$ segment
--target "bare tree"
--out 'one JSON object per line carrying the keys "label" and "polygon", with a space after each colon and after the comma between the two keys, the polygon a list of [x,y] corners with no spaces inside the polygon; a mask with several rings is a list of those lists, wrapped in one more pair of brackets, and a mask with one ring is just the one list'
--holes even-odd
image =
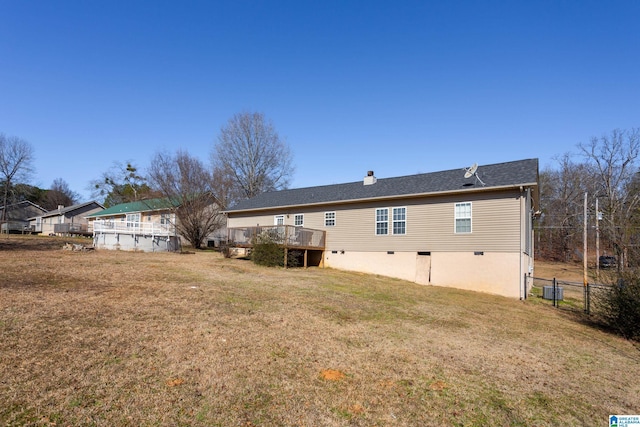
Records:
{"label": "bare tree", "polygon": [[110,170],[104,172],[100,178],[91,181],[90,186],[93,198],[103,198],[103,204],[107,207],[122,203],[139,200],[152,195],[150,189],[144,177],[138,173],[138,168],[130,161],[125,164],[119,162],[115,162]]}
{"label": "bare tree", "polygon": [[233,116],[221,130],[212,155],[214,169],[219,176],[227,177],[237,189],[229,194],[238,197],[249,198],[263,192],[287,188],[294,170],[292,163],[292,154],[284,140],[280,138],[273,125],[262,113],[254,112],[243,112]]}
{"label": "bare tree", "polygon": [[174,155],[163,153],[158,153],[153,157],[149,171],[149,179],[153,187],[164,197],[172,201],[172,205],[178,206],[174,209],[177,220],[175,225],[178,233],[186,239],[194,248],[199,249],[206,238],[224,226],[224,218],[219,204],[213,193],[213,178],[211,174],[198,159],[183,151],[179,151]]}
{"label": "bare tree", "polygon": [[578,145],[586,161],[593,169],[598,182],[596,197],[601,197],[601,209],[603,213],[602,230],[603,234],[613,244],[619,259],[618,265],[622,270],[628,264],[629,252],[635,234],[633,226],[640,206],[640,195],[637,190],[638,157],[640,153],[640,128],[630,130],[615,130],[610,133],[599,138],[593,137],[589,143]]}
{"label": "bare tree", "polygon": [[61,178],[56,178],[53,182],[50,189],[46,193],[44,197],[44,202],[42,207],[48,210],[52,210],[60,206],[70,206],[78,203],[80,195],[70,189],[68,183]]}
{"label": "bare tree", "polygon": [[[9,200],[9,194],[13,183],[20,180],[25,181],[33,170],[32,164],[34,157],[33,147],[25,140],[21,138],[13,136],[8,137],[0,132],[0,176],[3,182],[3,206],[7,207]],[[7,208],[2,210],[2,216],[0,219],[0,224],[5,221]]]}
{"label": "bare tree", "polygon": [[225,173],[220,169],[214,167],[212,176],[213,178],[213,192],[220,205],[221,209],[225,209],[230,206],[235,202],[244,198],[238,186],[233,178],[233,174]]}
{"label": "bare tree", "polygon": [[538,223],[538,234],[540,238],[538,248],[544,258],[566,261],[570,261],[574,249],[581,246],[582,233],[584,193],[592,191],[594,184],[593,175],[589,169],[588,165],[574,162],[570,154],[567,153],[556,159],[558,163],[558,168],[547,168],[540,173],[541,201],[543,215]]}

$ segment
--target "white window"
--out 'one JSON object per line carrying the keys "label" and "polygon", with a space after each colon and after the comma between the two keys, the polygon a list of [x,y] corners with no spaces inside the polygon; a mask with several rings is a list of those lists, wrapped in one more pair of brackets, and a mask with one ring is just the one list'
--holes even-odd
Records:
{"label": "white window", "polygon": [[134,213],[132,214],[127,214],[126,217],[126,225],[128,228],[139,227],[140,219],[141,216],[140,213]]}
{"label": "white window", "polygon": [[325,212],[324,217],[324,222],[326,227],[335,226],[336,224],[336,213],[334,212]]}
{"label": "white window", "polygon": [[375,234],[378,235],[388,235],[389,225],[388,223],[389,219],[388,208],[382,208],[380,209],[376,209],[375,220],[376,225]]}
{"label": "white window", "polygon": [[461,203],[455,203],[455,233],[472,233],[472,206],[471,202],[465,202]]}
{"label": "white window", "polygon": [[167,213],[162,213],[160,216],[160,224],[163,225],[170,225],[171,221],[171,214]]}
{"label": "white window", "polygon": [[276,215],[274,218],[274,225],[284,225],[284,215]]}
{"label": "white window", "polygon": [[393,208],[393,235],[402,235],[406,234],[406,207],[399,207],[397,208]]}
{"label": "white window", "polygon": [[302,214],[295,214],[294,217],[294,225],[297,226],[303,226],[304,224],[304,215]]}

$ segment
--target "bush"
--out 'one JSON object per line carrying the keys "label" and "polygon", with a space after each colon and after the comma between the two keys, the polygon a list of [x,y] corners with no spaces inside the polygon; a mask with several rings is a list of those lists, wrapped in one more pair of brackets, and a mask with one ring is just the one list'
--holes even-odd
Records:
{"label": "bush", "polygon": [[290,250],[288,251],[287,260],[287,266],[290,267],[299,267],[302,263],[303,255],[303,251],[297,250]]}
{"label": "bush", "polygon": [[283,250],[280,246],[267,236],[258,236],[253,245],[253,249],[251,253],[251,258],[253,262],[259,265],[267,266],[271,267],[284,265],[283,260],[284,254]]}
{"label": "bush", "polygon": [[[270,235],[265,233],[257,236],[253,243],[253,249],[251,253],[251,258],[254,263],[265,266],[273,267],[277,266],[284,267],[284,248],[278,245]],[[300,265],[300,259],[302,255],[302,251],[293,250],[289,250],[287,256],[287,267],[296,267]]]}
{"label": "bush", "polygon": [[618,332],[623,336],[628,339],[640,341],[640,271],[630,273],[626,273],[620,276],[616,282],[611,287],[604,291],[600,304],[600,317],[605,324]]}

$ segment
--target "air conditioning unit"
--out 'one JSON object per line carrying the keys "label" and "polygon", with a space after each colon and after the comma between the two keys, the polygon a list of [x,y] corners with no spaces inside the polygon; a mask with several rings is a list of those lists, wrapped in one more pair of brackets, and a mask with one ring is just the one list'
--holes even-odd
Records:
{"label": "air conditioning unit", "polygon": [[[554,287],[552,286],[543,286],[543,297],[544,299],[553,300],[554,298]],[[563,300],[563,288],[561,287],[556,286],[556,300]]]}

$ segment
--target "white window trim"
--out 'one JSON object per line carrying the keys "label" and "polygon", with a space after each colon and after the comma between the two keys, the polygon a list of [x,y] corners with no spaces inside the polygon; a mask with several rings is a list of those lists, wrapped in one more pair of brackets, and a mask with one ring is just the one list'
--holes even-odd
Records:
{"label": "white window trim", "polygon": [[[407,234],[407,212],[408,210],[406,206],[399,206],[391,208],[391,213],[390,220],[391,226],[390,230],[392,235],[405,235]],[[397,209],[404,209],[404,220],[400,221],[395,221],[393,217],[394,217],[394,210],[396,210]],[[398,233],[396,234],[394,231],[394,224],[397,222],[404,222],[404,233]]]}
{"label": "white window trim", "polygon": [[[390,235],[389,224],[389,210],[388,206],[383,208],[375,208],[374,215],[375,226],[374,227],[374,235],[377,236],[386,236]],[[378,221],[378,211],[382,211],[380,210],[386,210],[387,214],[386,217],[386,221]],[[381,223],[386,223],[387,225],[386,230],[387,228],[387,233],[382,234],[378,232],[378,224],[383,224]]]}
{"label": "white window trim", "polygon": [[139,213],[127,213],[125,218],[126,222],[128,228],[133,228],[140,227],[141,220],[142,216],[141,213],[137,212]]}
{"label": "white window trim", "polygon": [[[471,234],[473,230],[473,209],[472,202],[457,202],[454,206],[454,234]],[[457,219],[470,219],[470,231],[457,231]],[[460,205],[469,205],[469,217],[457,217],[457,207]]]}
{"label": "white window trim", "polygon": [[[324,226],[327,227],[335,227],[336,225],[336,218],[337,216],[335,211],[328,211],[324,213]],[[327,221],[328,219],[334,222],[332,223],[334,224],[327,224]],[[330,213],[333,217],[332,218],[328,218],[327,215],[329,215]]]}
{"label": "white window trim", "polygon": [[[294,214],[294,226],[303,227],[304,227],[304,214]],[[297,220],[299,216],[301,219],[301,223],[299,224],[297,224]]]}
{"label": "white window trim", "polygon": [[[285,221],[285,216],[283,215],[275,215],[274,218],[274,225],[284,225]],[[283,220],[282,221],[282,223],[278,223],[279,219]]]}
{"label": "white window trim", "polygon": [[[374,215],[374,236],[388,236],[392,235],[399,236],[407,235],[407,226],[408,210],[406,206],[396,206],[392,207],[387,207],[375,208]],[[400,221],[394,221],[393,215],[395,209],[404,209],[404,220]],[[404,233],[394,233],[394,222],[404,222]],[[378,234],[378,224],[383,222],[387,222],[387,234]],[[378,210],[387,210],[387,221],[378,221]]]}

